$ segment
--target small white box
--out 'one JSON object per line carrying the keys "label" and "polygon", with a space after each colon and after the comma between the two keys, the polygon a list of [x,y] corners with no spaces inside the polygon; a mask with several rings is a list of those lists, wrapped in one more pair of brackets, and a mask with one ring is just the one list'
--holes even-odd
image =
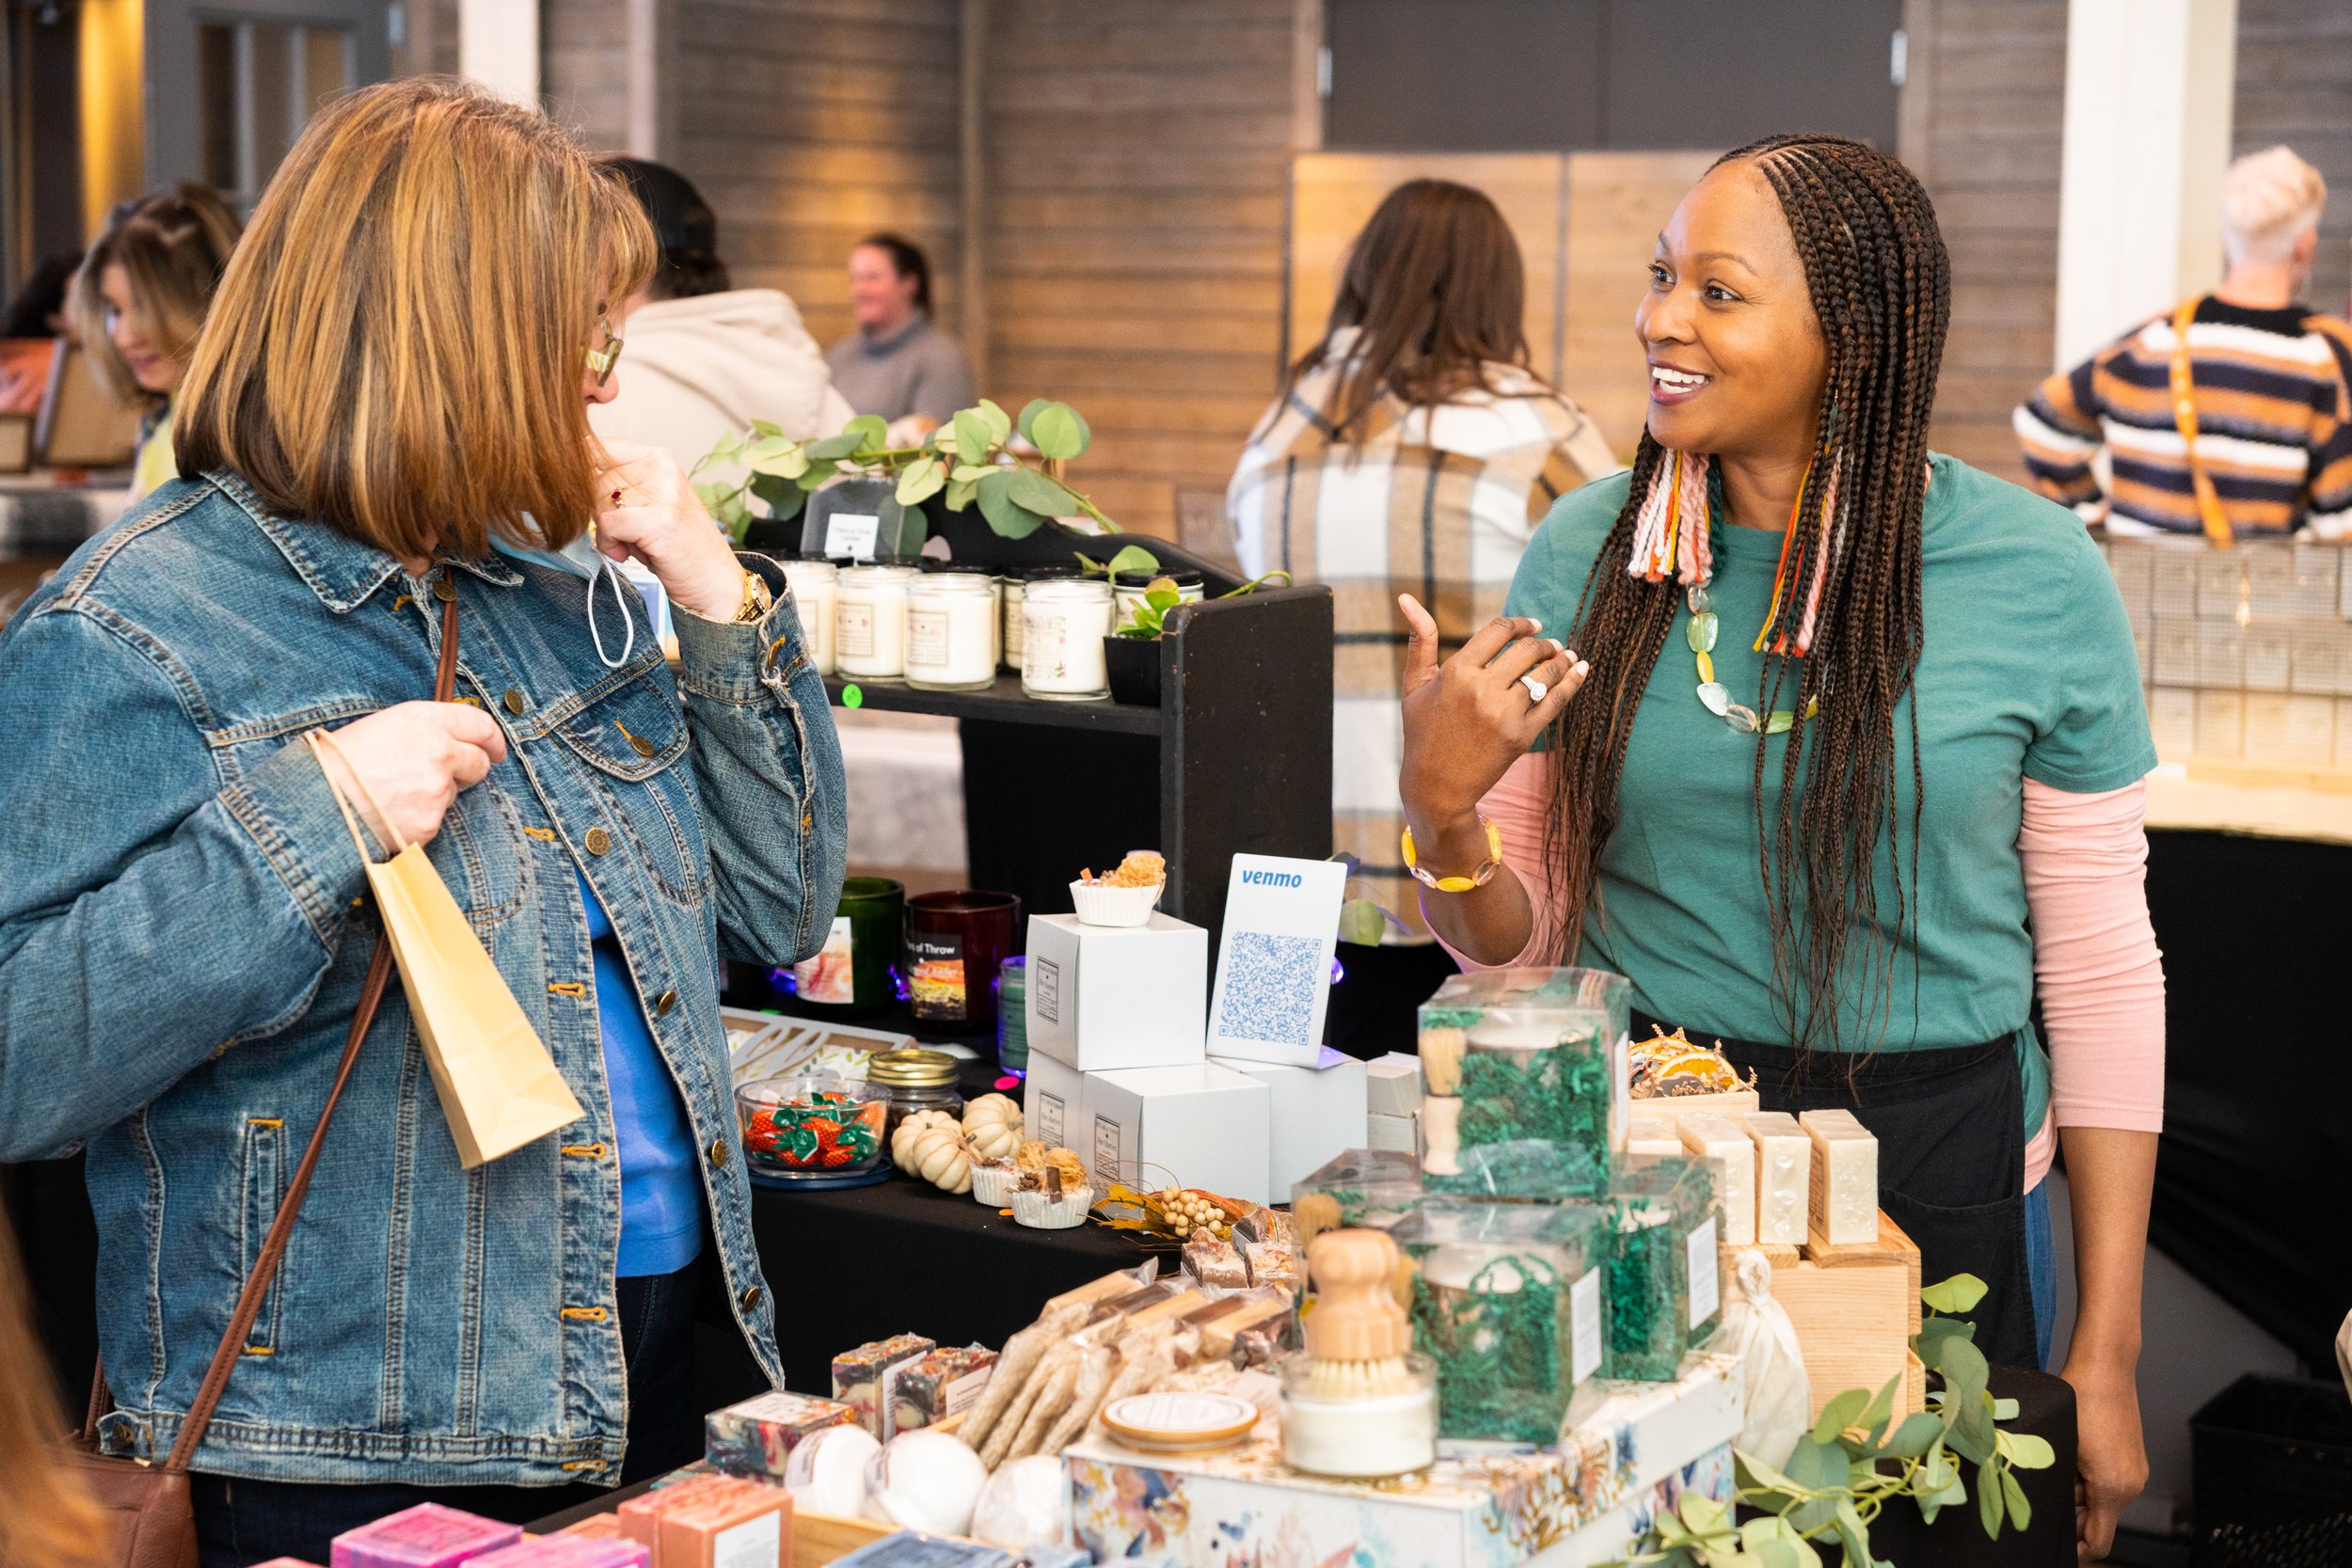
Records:
{"label": "small white box", "polygon": [[1155,1187],[1171,1180],[1250,1202],[1270,1203],[1276,1199],[1271,1180],[1271,1092],[1264,1081],[1207,1060],[1192,1064],[1084,1074],[1082,1139],[1070,1144],[1088,1164],[1099,1187],[1116,1180],[1139,1187]]}
{"label": "small white box", "polygon": [[2199,682],[2199,653],[2198,622],[2181,617],[2158,616],[2153,622],[2152,657],[2145,667],[2148,678],[2155,685],[2192,687]]}
{"label": "small white box", "polygon": [[1040,1139],[1051,1146],[1075,1148],[1086,1128],[1084,1106],[1085,1078],[1074,1068],[1032,1052],[1024,1094],[1024,1118],[1028,1136]]}
{"label": "small white box", "polygon": [[1212,1057],[1211,1062],[1266,1083],[1270,1095],[1269,1180],[1275,1192],[1284,1194],[1343,1151],[1368,1147],[1367,1064],[1327,1046],[1314,1068]]}
{"label": "small white box", "polygon": [[2196,692],[2186,688],[2165,686],[2155,688],[2149,695],[2149,713],[2154,745],[2161,757],[2176,760],[2190,756],[2196,752]]}
{"label": "small white box", "polygon": [[2248,602],[2249,588],[2243,550],[2207,550],[2197,559],[2197,612],[2201,618],[2234,620]]}
{"label": "small white box", "polygon": [[2288,705],[2292,699],[2281,693],[2250,691],[2245,694],[2245,717],[2243,759],[2249,763],[2271,766],[2284,765],[2288,760]]}
{"label": "small white box", "polygon": [[2196,614],[2198,556],[2194,549],[2185,545],[2154,546],[2152,553],[2150,608],[2156,616],[2187,616]]}
{"label": "small white box", "polygon": [[1419,1155],[1417,1115],[1392,1115],[1375,1112],[1368,1115],[1367,1147],[1374,1151],[1390,1151]]}
{"label": "small white box", "polygon": [[2244,684],[2248,689],[2280,692],[2289,689],[2291,630],[2285,624],[2258,622],[2245,628],[2243,643]]}
{"label": "small white box", "polygon": [[2283,543],[2265,543],[2242,546],[2247,586],[2246,603],[2251,617],[2256,621],[2293,615],[2296,599],[2296,566],[2293,547]]}
{"label": "small white box", "polygon": [[1029,1050],[1087,1072],[1198,1063],[1204,1058],[1207,986],[1207,931],[1155,911],[1143,927],[1117,927],[1084,925],[1073,914],[1033,915],[1028,927],[1026,1008]]}
{"label": "small white box", "polygon": [[2245,631],[2234,620],[2201,620],[2198,622],[2198,687],[2208,689],[2239,689],[2245,686]]}
{"label": "small white box", "polygon": [[[2334,767],[2342,768],[2352,767],[2352,698],[2339,697],[2335,703]],[[2352,573],[2346,573],[2346,580],[2352,581]]]}
{"label": "small white box", "polygon": [[2311,695],[2333,695],[2339,693],[2339,654],[2342,627],[2335,625],[2295,626],[2290,634],[2291,690]]}
{"label": "small white box", "polygon": [[2298,544],[2293,546],[2296,585],[2292,616],[2311,618],[2334,617],[2338,612],[2341,546],[2330,545]]}
{"label": "small white box", "polygon": [[2319,696],[2292,696],[2287,699],[2287,761],[2294,765],[2327,767],[2333,762],[2335,743],[2335,699]]}
{"label": "small white box", "polygon": [[1367,1108],[1370,1114],[1406,1117],[1417,1114],[1421,1096],[1420,1065],[1418,1054],[1393,1052],[1367,1063]]}
{"label": "small white box", "polygon": [[2195,697],[2196,754],[2206,759],[2234,761],[2243,758],[2245,735],[2245,693],[2241,690],[2199,689]]}

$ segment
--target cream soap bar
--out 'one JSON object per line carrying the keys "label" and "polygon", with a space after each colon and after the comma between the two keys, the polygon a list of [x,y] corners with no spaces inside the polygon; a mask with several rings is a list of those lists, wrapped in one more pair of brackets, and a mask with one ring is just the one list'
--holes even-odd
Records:
{"label": "cream soap bar", "polygon": [[1813,1141],[1795,1117],[1782,1112],[1756,1112],[1743,1117],[1746,1131],[1756,1147],[1757,1167],[1756,1240],[1760,1243],[1801,1246],[1806,1242],[1811,1196]]}
{"label": "cream soap bar", "polygon": [[1683,1147],[1692,1155],[1707,1159],[1716,1168],[1718,1186],[1717,1194],[1724,1221],[1723,1243],[1737,1246],[1751,1245],[1756,1239],[1756,1149],[1741,1123],[1730,1117],[1699,1111],[1679,1117],[1677,1125]]}
{"label": "cream soap bar", "polygon": [[1810,1220],[1812,1230],[1832,1244],[1868,1243],[1878,1239],[1878,1201],[1877,1140],[1850,1112],[1840,1109],[1807,1111],[1798,1118],[1814,1145],[1810,1187]]}

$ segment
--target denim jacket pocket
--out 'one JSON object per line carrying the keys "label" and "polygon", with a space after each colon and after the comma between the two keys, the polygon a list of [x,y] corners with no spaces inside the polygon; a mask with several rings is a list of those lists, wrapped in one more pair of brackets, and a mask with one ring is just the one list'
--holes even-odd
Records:
{"label": "denim jacket pocket", "polygon": [[649,669],[636,678],[596,694],[551,731],[557,739],[586,767],[585,777],[632,840],[632,847],[662,893],[675,904],[698,907],[709,893],[708,852],[691,769],[676,766],[687,751],[690,736],[678,698]]}
{"label": "denim jacket pocket", "polygon": [[[247,1117],[245,1127],[243,1189],[239,1268],[240,1291],[255,1271],[266,1237],[286,1196],[289,1175],[286,1129],[282,1117]],[[272,1280],[246,1338],[246,1354],[275,1354],[278,1349],[280,1306],[285,1290],[283,1259],[277,1277]]]}

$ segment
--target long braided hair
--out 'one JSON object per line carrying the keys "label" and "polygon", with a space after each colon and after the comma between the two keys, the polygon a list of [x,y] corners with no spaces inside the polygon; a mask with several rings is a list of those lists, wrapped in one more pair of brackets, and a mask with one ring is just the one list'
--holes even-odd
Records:
{"label": "long braided hair", "polygon": [[[1921,656],[1921,524],[1930,415],[1949,314],[1949,261],[1929,199],[1915,177],[1897,161],[1858,142],[1826,135],[1783,135],[1752,143],[1717,163],[1752,162],[1772,187],[1791,231],[1829,355],[1816,444],[1784,553],[1774,610],[1758,646],[1793,657],[1766,659],[1755,711],[1789,710],[1796,718],[1781,757],[1777,822],[1764,821],[1769,736],[1756,735],[1754,784],[1758,859],[1772,920],[1775,1003],[1802,1065],[1812,1049],[1841,1050],[1841,1006],[1891,1019],[1897,947],[1915,912],[1921,777],[1915,708],[1909,722],[1913,795],[1907,836],[1898,819],[1896,713]],[[1575,953],[1612,831],[1634,715],[1675,621],[1682,589],[1669,573],[1653,581],[1629,570],[1638,521],[1653,486],[1675,483],[1674,456],[1644,433],[1628,498],[1583,588],[1571,641],[1593,666],[1587,687],[1553,724],[1546,852],[1558,954]],[[1893,936],[1881,931],[1874,868],[1881,846],[1908,837],[1909,859],[1895,851]],[[1851,932],[1868,932],[1864,954],[1849,954]]]}

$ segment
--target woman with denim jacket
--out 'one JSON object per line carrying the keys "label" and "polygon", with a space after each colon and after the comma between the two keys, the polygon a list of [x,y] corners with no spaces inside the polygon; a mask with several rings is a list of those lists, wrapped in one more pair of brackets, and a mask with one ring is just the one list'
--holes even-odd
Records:
{"label": "woman with denim jacket", "polygon": [[[413,80],[363,89],[316,117],[269,187],[217,295],[178,407],[179,476],[80,552],[0,635],[0,684],[13,716],[0,775],[0,1161],[87,1148],[111,1450],[160,1459],[172,1443],[327,1095],[378,929],[357,846],[308,734],[336,737],[335,772],[376,843],[421,841],[587,1113],[574,1124],[475,1170],[463,1169],[398,985],[363,1041],[298,1222],[193,1464],[205,1562],[327,1557],[332,1534],[427,1496],[517,1520],[561,1506],[565,1483],[612,1484],[693,1455],[693,1297],[712,1285],[771,1380],[780,1382],[772,1304],[754,1245],[716,992],[723,957],[784,963],[816,950],[838,893],[846,836],[842,771],[826,700],[776,566],[727,549],[668,453],[592,444],[584,408],[612,395],[617,309],[650,269],[653,240],[629,193],[541,117],[459,84]],[[612,562],[635,559],[660,579],[676,611],[676,675]],[[450,602],[456,606],[456,702],[428,702]]]}

